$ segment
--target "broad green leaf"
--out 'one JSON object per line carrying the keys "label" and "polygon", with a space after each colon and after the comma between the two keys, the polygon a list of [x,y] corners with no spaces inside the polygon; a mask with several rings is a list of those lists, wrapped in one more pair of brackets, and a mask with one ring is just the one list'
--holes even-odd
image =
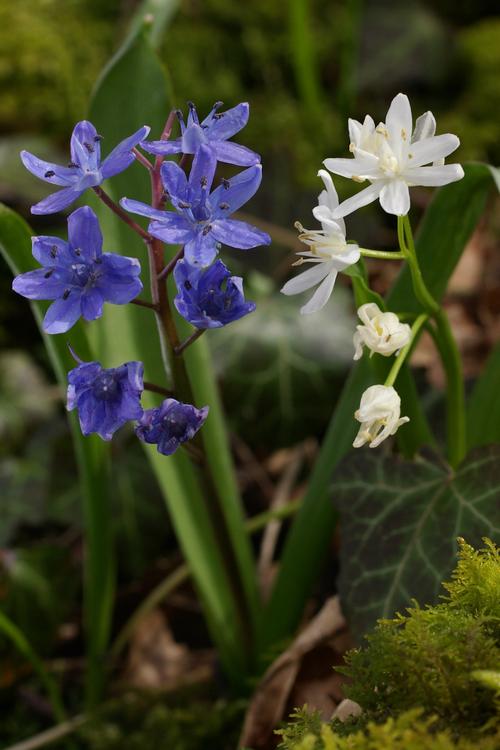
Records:
{"label": "broad green leaf", "polygon": [[489,356],[484,371],[477,381],[467,404],[467,439],[469,449],[477,446],[500,442],[500,400],[498,396],[498,390],[500,379],[500,344],[497,344]]}
{"label": "broad green leaf", "polygon": [[[354,436],[353,413],[358,404],[362,390],[372,383],[367,364],[364,357],[354,368],[332,417],[332,421],[311,477],[304,503],[287,539],[279,572],[266,614],[264,642],[269,644],[290,636],[297,626],[326,552],[337,517],[328,506],[331,501],[327,487],[337,463],[347,452],[349,447],[344,440],[346,435]],[[424,277],[432,294],[439,298],[443,294],[450,276],[485,207],[488,194],[494,184],[488,165],[472,164],[465,167],[465,179],[440,189],[436,194],[425,216],[417,237],[417,251]],[[410,276],[407,267],[403,269],[386,302],[388,308],[394,311],[420,312],[419,304],[414,299]],[[399,387],[415,389],[413,382],[404,384],[404,370],[398,382]],[[407,432],[407,436],[428,432],[422,423],[417,433]],[[417,447],[413,444],[405,447],[404,452]],[[411,400],[416,401],[415,391]],[[293,587],[289,581],[297,582]]]}
{"label": "broad green leaf", "polygon": [[[226,670],[233,681],[244,680],[245,656],[242,631],[249,625],[239,620],[229,580],[232,571],[225,570],[215,531],[210,519],[196,470],[181,451],[171,457],[160,456],[154,447],[146,447],[147,452],[167,504],[178,539],[197,585],[213,639],[217,645]],[[171,108],[167,93],[164,72],[143,30],[125,44],[107,67],[94,93],[90,115],[108,148],[144,124],[151,125],[153,137],[159,137]],[[256,611],[256,585],[250,546],[244,531],[243,515],[232,466],[217,393],[205,343],[201,340],[188,352],[187,363],[197,406],[210,405],[210,414],[202,433],[234,544],[234,550],[245,584],[247,597],[253,609],[252,620]],[[145,379],[163,386],[169,386],[163,366],[155,317],[149,310],[130,305],[105,309],[105,314],[93,329],[102,361],[115,364],[131,358],[145,363]],[[145,244],[125,224],[95,199],[93,205],[101,221],[107,249],[138,257],[141,261],[144,287],[143,298],[149,299],[148,263]],[[106,191],[117,201],[124,196],[150,203],[149,175],[142,165],[136,164],[104,185]],[[158,397],[145,392],[143,403],[146,407],[158,404]],[[168,248],[172,256],[177,248]]]}
{"label": "broad green leaf", "polygon": [[[114,553],[111,530],[107,459],[109,446],[95,436],[83,438],[76,415],[73,411],[69,417],[79,468],[85,520],[85,536],[87,551],[85,571],[85,617],[89,658],[87,687],[89,703],[95,703],[102,689],[103,673],[103,660],[108,642],[111,622],[114,585]],[[31,255],[31,232],[25,222],[14,212],[4,206],[0,206],[0,250],[15,276],[37,266]],[[68,349],[69,342],[82,359],[91,361],[94,357],[88,343],[84,325],[80,321],[66,335],[52,336],[41,333],[62,392],[67,389],[67,372],[74,367],[75,363]],[[30,307],[40,328],[47,303],[33,302]],[[25,304],[20,298],[20,304]]]}
{"label": "broad green leaf", "polygon": [[479,546],[484,535],[498,543],[500,536],[500,446],[491,446],[479,449],[471,453],[456,472],[434,460],[422,458],[409,462],[393,457],[382,458],[376,452],[364,451],[348,459],[339,466],[332,488],[335,506],[339,512],[342,538],[339,587],[344,610],[354,631],[359,634],[371,627],[377,618],[388,617],[409,605],[414,597],[420,604],[436,602],[439,594],[442,580],[448,578],[455,564],[458,537],[462,535],[471,546]]}

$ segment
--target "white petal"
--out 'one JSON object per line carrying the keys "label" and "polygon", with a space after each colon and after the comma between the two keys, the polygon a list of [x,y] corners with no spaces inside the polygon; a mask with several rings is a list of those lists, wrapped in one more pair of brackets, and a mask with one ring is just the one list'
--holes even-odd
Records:
{"label": "white petal", "polygon": [[326,205],[333,209],[337,207],[339,202],[337,193],[335,188],[330,174],[325,170],[321,169],[318,171],[318,175],[322,180],[325,187],[325,192],[323,190],[321,195],[324,195],[326,190],[327,202],[321,205]]}
{"label": "white petal", "polygon": [[290,280],[282,287],[281,292],[286,295],[292,295],[300,293],[314,286],[324,279],[330,271],[330,267],[329,262],[326,262],[317,264]]}
{"label": "white petal", "polygon": [[426,166],[413,169],[409,169],[402,175],[407,182],[412,185],[427,186],[439,186],[448,184],[452,182],[460,180],[464,177],[464,172],[462,166],[458,164],[449,164],[441,166]]}
{"label": "white petal", "polygon": [[414,131],[412,138],[412,143],[424,139],[429,138],[435,135],[436,127],[436,121],[431,111],[428,111],[417,118]]}
{"label": "white petal", "polygon": [[352,265],[358,261],[360,257],[360,253],[358,245],[354,243],[348,243],[348,250],[338,255],[334,256],[330,262],[337,271],[342,271],[349,266]]}
{"label": "white petal", "polygon": [[356,331],[353,336],[353,343],[355,351],[353,358],[356,361],[362,357],[363,353],[363,343],[362,338],[359,332],[360,331]]}
{"label": "white petal", "polygon": [[408,186],[402,179],[393,179],[384,186],[380,194],[380,203],[382,208],[388,213],[400,216],[406,215],[409,211],[410,207],[410,199]]}
{"label": "white petal", "polygon": [[333,290],[337,275],[337,271],[331,271],[319,286],[307,304],[300,309],[300,314],[310,314],[318,311],[323,308],[328,301]]}
{"label": "white petal", "polygon": [[337,209],[333,213],[333,218],[336,219],[345,216],[366,205],[374,201],[378,196],[386,183],[383,179],[368,186],[350,198],[341,203]]}
{"label": "white petal", "polygon": [[332,211],[334,210],[323,204],[315,207],[312,212],[315,218],[322,223],[322,229],[330,234],[335,232],[339,234],[341,239],[345,239],[345,224],[342,218],[337,220],[332,219]]}
{"label": "white petal", "polygon": [[409,143],[412,132],[412,116],[410,102],[406,95],[399,93],[392,101],[386,116],[386,125],[390,138],[396,142],[400,141],[404,133]]}
{"label": "white petal", "polygon": [[348,120],[348,130],[349,134],[350,142],[356,144],[356,145],[360,142],[363,124],[358,121],[350,118]]}
{"label": "white petal", "polygon": [[373,317],[381,314],[382,312],[376,303],[365,303],[358,308],[357,312],[358,316],[362,322],[366,325],[368,325]]}
{"label": "white petal", "polygon": [[325,167],[335,174],[350,178],[354,176],[361,177],[368,173],[372,173],[378,166],[378,159],[374,156],[367,157],[353,158],[349,159],[345,158],[328,158],[323,161]]}
{"label": "white petal", "polygon": [[460,144],[458,137],[452,134],[444,134],[421,140],[412,144],[410,149],[411,159],[409,155],[407,165],[411,168],[419,167],[447,156],[457,149]]}

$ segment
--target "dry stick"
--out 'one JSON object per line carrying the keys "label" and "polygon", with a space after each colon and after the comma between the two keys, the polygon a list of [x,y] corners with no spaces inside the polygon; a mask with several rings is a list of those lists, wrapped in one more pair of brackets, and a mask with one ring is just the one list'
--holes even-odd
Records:
{"label": "dry stick", "polygon": [[178,346],[174,350],[175,355],[179,356],[207,330],[205,329],[198,329],[186,339]]}
{"label": "dry stick", "polygon": [[153,240],[153,237],[137,223],[131,219],[124,209],[118,204],[99,186],[94,186],[93,189],[97,196],[118,216],[135,232],[149,245]]}
{"label": "dry stick", "polygon": [[80,715],[73,718],[34,736],[26,740],[11,746],[6,750],[36,750],[61,739],[72,732],[88,720],[89,717]]}

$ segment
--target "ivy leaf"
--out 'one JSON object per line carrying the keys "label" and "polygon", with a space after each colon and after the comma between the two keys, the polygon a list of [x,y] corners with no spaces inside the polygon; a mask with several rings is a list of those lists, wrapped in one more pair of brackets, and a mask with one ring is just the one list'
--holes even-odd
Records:
{"label": "ivy leaf", "polygon": [[411,462],[392,457],[381,458],[379,454],[366,452],[345,461],[338,470],[333,487],[334,504],[341,514],[341,570],[339,585],[343,608],[355,633],[359,635],[370,629],[378,618],[391,617],[396,611],[406,608],[414,598],[422,604],[436,602],[442,581],[449,576],[454,566],[457,548],[457,537],[462,536],[473,546],[480,546],[482,537],[487,536],[497,543],[500,538],[500,445],[479,448],[468,456],[456,473],[434,459],[420,458]]}

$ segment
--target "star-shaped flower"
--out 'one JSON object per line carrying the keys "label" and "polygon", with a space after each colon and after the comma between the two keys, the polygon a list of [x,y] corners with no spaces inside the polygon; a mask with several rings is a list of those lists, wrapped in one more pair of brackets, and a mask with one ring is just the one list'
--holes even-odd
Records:
{"label": "star-shaped flower", "polygon": [[140,401],[143,390],[143,362],[134,361],[123,364],[117,368],[105,369],[97,362],[83,362],[68,373],[67,407],[69,411],[77,409],[82,432],[85,436],[96,432],[103,440],[110,440],[115,432],[128,421],[140,419],[143,413]]}
{"label": "star-shaped flower", "polygon": [[228,180],[222,180],[222,184],[210,193],[217,162],[213,152],[209,147],[201,145],[196,152],[188,180],[182,169],[172,161],[162,164],[161,175],[166,194],[177,212],[159,210],[138,201],[124,198],[119,202],[125,209],[152,219],[148,228],[150,234],[169,244],[184,244],[184,255],[190,265],[207,266],[215,259],[219,242],[238,249],[248,249],[271,242],[269,235],[242,221],[227,218],[254,195],[261,183],[262,169],[260,163],[250,167]]}
{"label": "star-shaped flower", "polygon": [[136,429],[137,436],[143,441],[150,444],[157,444],[157,451],[164,455],[171,455],[176,451],[180,444],[191,439],[201,427],[208,415],[209,407],[198,409],[192,405],[183,403],[171,398],[167,398],[160,407],[151,409],[145,411]]}
{"label": "star-shaped flower", "polygon": [[81,316],[88,321],[101,317],[104,303],[124,304],[129,302],[141,292],[142,286],[139,276],[141,269],[137,259],[110,253],[102,253],[102,236],[97,217],[89,206],[76,209],[68,218],[68,242],[56,237],[45,236],[33,237],[33,256],[43,267],[20,275],[13,280],[12,289],[26,298],[36,300],[54,300],[44,318],[43,327],[46,332],[52,334],[63,333],[70,329]]}
{"label": "star-shaped flower", "polygon": [[217,102],[207,117],[200,124],[195,105],[189,102],[189,113],[186,125],[181,111],[177,113],[181,129],[181,137],[173,140],[163,140],[140,143],[143,149],[157,155],[170,155],[179,153],[194,154],[201,144],[211,148],[217,160],[226,163],[242,166],[250,166],[260,161],[260,156],[244,146],[227,141],[247,124],[249,116],[249,103],[242,103],[224,112],[216,111],[222,106],[222,102]]}
{"label": "star-shaped flower", "polygon": [[201,329],[222,327],[255,310],[255,303],[245,301],[243,290],[243,281],[241,277],[232,276],[229,270],[221,260],[217,260],[211,266],[206,269],[190,266],[185,260],[179,260],[176,265],[174,271],[174,276],[179,293],[174,300],[175,305],[179,313],[194,326]]}
{"label": "star-shaped flower", "polygon": [[322,230],[305,230],[299,222],[295,223],[301,233],[299,237],[311,250],[298,253],[300,259],[293,265],[300,265],[311,262],[315,265],[287,282],[280,291],[286,295],[293,295],[301,293],[315,286],[319,285],[308,303],[301,308],[300,313],[305,314],[317,312],[326,304],[332,293],[338,272],[357,262],[361,256],[357,244],[346,243],[346,231],[343,219],[333,219],[333,214],[338,204],[338,198],[330,175],[323,169],[318,172],[326,188],[318,195],[318,205],[313,210],[314,217],[321,222]]}
{"label": "star-shaped flower", "polygon": [[387,113],[386,121],[376,127],[372,118],[367,116],[362,124],[355,120],[349,120],[350,148],[354,159],[329,158],[324,161],[326,168],[336,174],[351,178],[357,182],[370,181],[370,185],[338,206],[334,213],[334,218],[343,217],[379,198],[381,206],[386,212],[396,215],[406,215],[410,208],[409,186],[441,186],[461,179],[464,175],[463,168],[458,164],[444,164],[444,158],[457,149],[461,141],[453,134],[435,135],[435,119],[429,111],[417,119],[415,130],[408,96],[400,93],[393,100]]}
{"label": "star-shaped flower", "polygon": [[125,170],[135,159],[132,149],[136,146],[148,135],[151,128],[144,126],[117,145],[105,159],[101,162],[100,143],[101,138],[92,123],[82,120],[75,127],[72,134],[70,148],[71,160],[68,166],[62,166],[42,160],[27,151],[21,151],[21,158],[25,167],[34,175],[56,186],[60,186],[64,189],[52,194],[35,205],[31,209],[32,214],[51,214],[62,210],[72,203],[89,188],[100,185],[104,180]]}

